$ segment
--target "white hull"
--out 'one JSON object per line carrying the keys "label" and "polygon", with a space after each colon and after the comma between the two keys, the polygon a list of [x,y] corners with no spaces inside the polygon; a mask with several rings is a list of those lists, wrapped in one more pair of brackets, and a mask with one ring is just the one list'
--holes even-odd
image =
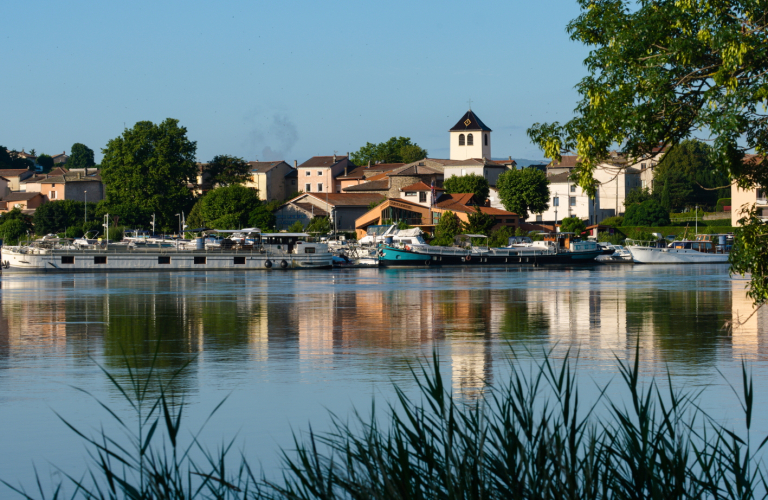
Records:
{"label": "white hull", "polygon": [[653,264],[705,264],[728,263],[728,253],[706,253],[695,250],[687,249],[665,248],[658,248],[631,246],[627,249],[631,252],[634,263]]}
{"label": "white hull", "polygon": [[262,253],[257,251],[185,250],[176,251],[172,249],[165,251],[159,249],[145,250],[121,248],[109,248],[105,250],[85,250],[45,249],[35,250],[6,247],[2,249],[1,261],[4,272],[104,272],[145,271],[236,270],[262,270],[316,268],[332,267],[332,254],[324,252],[300,254],[294,253]]}

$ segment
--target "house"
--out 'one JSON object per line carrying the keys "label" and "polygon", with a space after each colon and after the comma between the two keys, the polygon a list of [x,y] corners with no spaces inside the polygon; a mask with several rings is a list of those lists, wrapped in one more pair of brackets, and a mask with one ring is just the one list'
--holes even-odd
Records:
{"label": "house", "polygon": [[401,188],[420,182],[430,185],[434,182],[438,186],[442,186],[443,176],[443,168],[440,163],[426,159],[404,165],[383,173],[367,178],[365,182],[343,188],[343,193],[377,193],[389,198],[401,198]]}
{"label": "house", "polygon": [[64,151],[60,154],[52,155],[53,163],[56,164],[62,163],[66,163],[69,157]]}
{"label": "house", "polygon": [[[741,189],[735,183],[731,185],[731,226],[736,227],[740,226],[738,221],[743,217],[742,210],[749,209],[753,206],[757,209],[758,215],[762,218],[763,222],[768,222],[768,203],[767,190],[760,186],[749,189]],[[759,168],[766,168],[768,163],[765,158],[755,155],[746,155],[743,161],[750,165],[750,169]],[[758,167],[761,163],[763,167]]]}
{"label": "house", "polygon": [[0,202],[0,212],[7,212],[17,208],[27,212],[32,211],[47,201],[41,193],[35,192],[28,193],[22,192],[13,192],[3,198]]}
{"label": "house", "polygon": [[437,202],[437,198],[444,192],[444,189],[436,186],[431,186],[426,184],[422,181],[400,188],[400,198],[426,207],[430,207]]}
{"label": "house", "polygon": [[297,191],[295,178],[286,178],[295,168],[284,161],[254,161],[248,163],[251,168],[251,180],[245,183],[246,187],[255,188],[258,192],[259,199],[266,201],[285,200],[289,195]]}
{"label": "house", "polygon": [[304,193],[282,205],[275,213],[277,230],[287,229],[298,220],[306,227],[311,219],[318,216],[329,217],[333,227],[340,231],[351,231],[355,229],[355,220],[362,215],[369,211],[371,204],[383,202],[384,197],[374,193]]}
{"label": "house", "polygon": [[435,205],[430,207],[405,198],[395,199],[389,199],[374,207],[355,221],[355,227],[358,238],[365,236],[368,226],[382,224],[386,221],[401,222],[420,228],[426,232],[433,233],[442,214],[448,211],[455,213],[462,221],[468,222],[470,215],[479,211],[493,216],[496,220],[493,230],[504,226],[512,228],[516,228],[519,222],[519,217],[513,213],[491,207],[483,206],[475,200],[473,193],[460,193],[448,194],[444,193],[439,196]]}
{"label": "house", "polygon": [[337,180],[340,184],[343,193],[346,187],[360,184],[365,182],[371,178],[401,167],[405,165],[404,163],[388,163],[386,164],[375,164],[356,168],[348,172],[345,170],[344,174],[338,177]]}
{"label": "house", "polygon": [[12,192],[21,190],[21,182],[30,177],[35,173],[31,170],[27,169],[0,169],[0,174],[9,182],[8,189]]}
{"label": "house", "polygon": [[0,176],[0,200],[4,198],[6,196],[11,192],[9,187],[10,185],[10,181],[4,177]]}
{"label": "house", "polygon": [[333,156],[314,156],[297,167],[298,180],[299,188],[305,193],[342,193],[341,183],[336,179],[346,171],[349,171],[357,167],[349,160],[348,156],[339,156],[334,154]]}
{"label": "house", "polygon": [[94,202],[101,201],[105,196],[105,189],[99,173],[94,169],[80,169],[64,170],[63,175],[39,174],[25,181],[26,192],[30,193],[35,192],[43,194],[47,201],[62,200],[70,200]]}
{"label": "house", "polygon": [[601,208],[599,190],[594,199],[589,197],[577,184],[570,180],[570,175],[567,171],[559,174],[548,177],[550,194],[549,208],[541,214],[531,214],[525,222],[532,223],[558,224],[565,217],[577,217],[589,224],[594,224],[614,214],[612,209],[608,210]]}

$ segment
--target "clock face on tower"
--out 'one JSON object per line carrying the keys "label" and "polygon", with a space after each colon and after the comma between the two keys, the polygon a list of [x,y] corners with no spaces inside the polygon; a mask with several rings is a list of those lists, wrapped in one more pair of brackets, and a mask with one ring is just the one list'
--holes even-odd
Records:
{"label": "clock face on tower", "polygon": [[466,119],[464,122],[465,127],[466,126],[469,126],[471,124],[471,120],[470,119]]}

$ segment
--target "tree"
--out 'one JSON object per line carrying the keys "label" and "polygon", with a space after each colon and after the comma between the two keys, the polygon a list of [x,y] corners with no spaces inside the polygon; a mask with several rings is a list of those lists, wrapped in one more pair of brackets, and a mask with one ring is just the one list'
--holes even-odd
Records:
{"label": "tree", "polygon": [[562,219],[560,228],[561,232],[575,233],[577,235],[581,235],[582,232],[586,231],[586,226],[583,220],[577,217],[567,217]]}
{"label": "tree", "polygon": [[473,174],[461,176],[452,176],[444,181],[443,187],[447,193],[473,193],[476,199],[481,203],[488,199],[489,193],[489,184],[485,177]]}
{"label": "tree", "polygon": [[304,226],[301,221],[297,220],[288,228],[287,232],[292,233],[300,233],[304,232]]}
{"label": "tree", "polygon": [[190,213],[188,219],[188,226],[193,227],[209,227],[217,229],[238,229],[251,226],[250,222],[252,214],[262,206],[256,190],[236,185],[235,186],[221,187],[210,191],[197,202]]}
{"label": "tree", "polygon": [[410,138],[404,137],[392,137],[386,142],[377,144],[367,143],[357,151],[351,154],[351,161],[357,165],[367,165],[369,162],[373,164],[378,162],[383,163],[409,163],[423,159],[428,156],[428,152],[412,142]]}
{"label": "tree", "polygon": [[[578,0],[583,12],[567,26],[571,37],[592,47],[585,63],[590,73],[577,85],[581,97],[572,120],[565,124],[534,124],[528,131],[529,136],[551,158],[560,160],[562,151],[574,151],[582,160],[573,173],[584,190],[593,189],[593,170],[616,144],[632,159],[653,153],[653,148],[677,145],[699,131],[706,131],[713,140],[708,157],[719,172],[743,190],[768,185],[768,129],[765,125],[764,106],[768,97],[768,38],[766,34],[765,3],[750,0],[696,1],[651,0],[639,3],[628,0]],[[730,258],[740,264],[731,268],[736,272],[752,274],[752,297],[758,304],[768,300],[768,288],[763,285],[768,276],[768,252],[737,255],[747,248],[746,244],[735,244],[736,255]],[[760,224],[759,219],[746,213],[743,224]],[[744,154],[753,152],[759,156],[744,162]],[[740,234],[756,234],[759,230],[751,227]]]}
{"label": "tree", "polygon": [[665,180],[663,189],[662,190],[660,198],[660,202],[661,204],[667,212],[671,211],[672,203],[671,205],[670,190],[670,182],[667,180]]}
{"label": "tree", "polygon": [[261,205],[252,211],[249,217],[248,226],[251,227],[255,227],[260,229],[264,232],[268,232],[274,230],[276,221],[276,218],[273,212],[269,210],[267,206]]}
{"label": "tree", "polygon": [[519,170],[510,170],[500,175],[497,182],[499,196],[506,210],[518,214],[523,221],[529,217],[529,212],[536,213],[541,213],[549,209],[549,181],[543,171],[533,168],[526,168]]}
{"label": "tree", "polygon": [[8,212],[0,214],[0,237],[4,245],[10,245],[17,244],[20,239],[27,235],[32,228],[31,217],[25,214],[18,208],[14,208]]}
{"label": "tree", "polygon": [[94,155],[94,151],[83,144],[79,143],[74,143],[71,149],[71,153],[66,163],[67,168],[86,168],[95,166]]}
{"label": "tree", "polygon": [[100,171],[106,188],[106,206],[128,207],[141,216],[144,225],[148,224],[152,213],[156,214],[158,227],[169,231],[177,227],[176,214],[191,207],[193,200],[192,192],[188,186],[196,181],[197,170],[195,160],[196,142],[188,140],[186,128],[178,126],[178,120],[168,118],[158,126],[148,121],[139,122],[131,129],[126,129],[121,136],[109,141],[105,149]]}
{"label": "tree", "polygon": [[305,230],[308,233],[328,234],[331,230],[331,225],[328,217],[323,216],[319,216],[313,218],[307,226]]}
{"label": "tree", "polygon": [[57,200],[43,204],[36,209],[33,218],[34,227],[36,235],[42,235],[63,232],[72,227],[77,227],[83,230],[85,221],[85,216],[86,204],[90,220],[97,216],[97,203],[93,202],[88,203],[72,200]]}
{"label": "tree", "polygon": [[[693,207],[694,205],[715,206],[719,193],[718,186],[727,186],[729,182],[726,176],[714,169],[709,158],[710,148],[707,144],[694,140],[685,140],[664,156],[654,171],[654,194],[659,197],[665,185],[669,184],[670,198],[670,208],[676,208]],[[729,187],[726,192],[731,192]]]}
{"label": "tree", "polygon": [[8,151],[4,146],[0,145],[0,169],[30,169],[34,167],[31,161],[25,159],[20,157],[17,151]]}
{"label": "tree", "polygon": [[45,154],[41,154],[41,155],[37,157],[37,162],[42,168],[43,172],[49,172],[53,167],[54,163],[53,158],[49,155]]}
{"label": "tree", "polygon": [[468,222],[466,225],[466,232],[473,234],[482,234],[488,236],[490,233],[492,228],[496,225],[496,221],[494,217],[481,211],[477,206],[476,211],[468,215]]}
{"label": "tree", "polygon": [[208,163],[205,169],[210,176],[210,181],[213,186],[227,186],[246,183],[251,178],[251,167],[244,159],[228,155],[217,155]]}
{"label": "tree", "polygon": [[455,236],[462,233],[464,229],[464,224],[458,216],[451,211],[446,211],[441,214],[435,230],[435,239],[431,244],[445,246],[452,244]]}
{"label": "tree", "polygon": [[670,224],[669,212],[655,199],[651,199],[639,204],[634,204],[627,208],[624,218],[624,226],[643,226],[654,227],[665,226]]}
{"label": "tree", "polygon": [[628,192],[623,203],[625,207],[629,206],[636,203],[641,203],[648,200],[652,198],[653,196],[649,189],[647,188],[636,187]]}

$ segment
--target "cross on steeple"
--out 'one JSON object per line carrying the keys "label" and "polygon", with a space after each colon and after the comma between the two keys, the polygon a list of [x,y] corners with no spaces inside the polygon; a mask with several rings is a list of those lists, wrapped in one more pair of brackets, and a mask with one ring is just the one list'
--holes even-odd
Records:
{"label": "cross on steeple", "polygon": [[472,103],[471,97],[468,101],[469,107],[470,112],[471,110],[471,101]]}

